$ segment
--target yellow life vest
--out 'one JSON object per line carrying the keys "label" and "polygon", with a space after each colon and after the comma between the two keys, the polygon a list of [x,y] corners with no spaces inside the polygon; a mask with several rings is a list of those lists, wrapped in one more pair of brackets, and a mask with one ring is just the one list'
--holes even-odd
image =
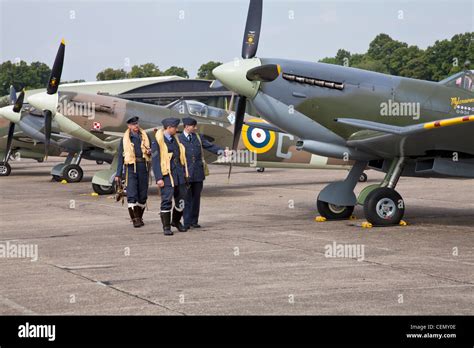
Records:
{"label": "yellow life vest", "polygon": [[[130,130],[126,130],[123,140],[123,144],[124,154],[123,152],[124,160],[124,164],[127,165],[136,164],[136,158],[134,145],[130,138]],[[150,142],[148,136],[145,131],[140,128],[141,140],[141,148],[143,156],[147,163],[151,161],[151,157],[147,153],[150,149]]]}
{"label": "yellow life vest", "polygon": [[[160,162],[161,170],[163,176],[170,175],[171,183],[174,188],[174,182],[173,177],[171,171],[171,160],[173,156],[173,152],[168,152],[168,148],[165,141],[164,133],[164,129],[160,129],[155,135],[160,152],[160,156],[161,164]],[[185,147],[181,143],[175,134],[174,138],[179,147],[180,151],[180,163],[184,166],[185,170],[185,175],[187,179],[189,176],[186,157],[185,152]]]}

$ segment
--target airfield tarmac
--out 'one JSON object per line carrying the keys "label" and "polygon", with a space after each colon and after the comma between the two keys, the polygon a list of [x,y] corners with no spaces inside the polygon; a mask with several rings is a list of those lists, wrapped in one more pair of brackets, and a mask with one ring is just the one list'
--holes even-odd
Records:
{"label": "airfield tarmac", "polygon": [[[95,171],[106,168],[84,160],[85,179],[82,183],[65,185],[50,181],[49,170],[60,158],[50,158],[49,162],[41,164],[31,161],[12,162],[12,176],[0,178],[1,205],[1,224],[0,243],[37,245],[39,258],[36,262],[26,259],[0,258],[0,314],[147,315],[251,315],[430,314],[474,314],[474,181],[401,178],[398,189],[407,204],[406,227],[362,229],[363,213],[361,207],[355,208],[358,220],[320,223],[315,222],[315,196],[326,184],[345,177],[345,171],[267,169],[263,174],[252,169],[234,168],[231,184],[227,182],[227,167],[212,166],[203,196],[201,219],[202,229],[167,237],[162,234],[158,213],[159,201],[157,188],[150,189],[149,212],[145,213],[145,227],[137,230],[131,227],[126,209],[109,197],[93,197],[90,181]],[[326,246],[334,243],[364,246],[364,260],[325,257]],[[382,178],[382,174],[368,171],[369,183],[358,185],[357,190]]]}

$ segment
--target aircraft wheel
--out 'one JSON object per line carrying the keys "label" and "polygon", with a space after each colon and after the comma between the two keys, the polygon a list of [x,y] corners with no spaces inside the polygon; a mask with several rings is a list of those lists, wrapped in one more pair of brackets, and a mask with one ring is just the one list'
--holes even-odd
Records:
{"label": "aircraft wheel", "polygon": [[11,166],[8,164],[10,163],[0,162],[0,176],[9,176],[11,173]]}
{"label": "aircraft wheel", "polygon": [[329,220],[338,220],[347,219],[351,217],[355,207],[353,206],[339,206],[331,204],[321,201],[318,198],[317,203],[317,208],[320,214],[324,217]]}
{"label": "aircraft wheel", "polygon": [[367,182],[368,178],[367,174],[366,173],[362,173],[359,179],[359,182],[362,183],[363,183]]}
{"label": "aircraft wheel", "polygon": [[405,208],[404,202],[399,193],[392,189],[388,188],[378,188],[371,192],[367,197],[364,204],[364,210],[367,221],[376,226],[387,226],[398,225],[404,216]]}
{"label": "aircraft wheel", "polygon": [[257,172],[262,173],[264,173],[265,172],[265,168],[257,168]]}
{"label": "aircraft wheel", "polygon": [[63,178],[69,183],[77,183],[81,181],[83,177],[83,171],[81,167],[77,165],[73,164],[71,164],[66,166],[63,170]]}
{"label": "aircraft wheel", "polygon": [[110,186],[106,186],[94,184],[92,184],[94,192],[100,195],[110,195],[115,193],[115,185]]}

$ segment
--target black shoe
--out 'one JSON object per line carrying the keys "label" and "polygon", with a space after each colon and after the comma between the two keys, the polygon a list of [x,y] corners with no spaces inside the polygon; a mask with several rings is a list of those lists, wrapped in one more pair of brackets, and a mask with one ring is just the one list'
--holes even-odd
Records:
{"label": "black shoe", "polygon": [[143,220],[144,210],[145,212],[145,207],[139,207],[139,211],[138,216],[141,226],[144,226],[145,225]]}
{"label": "black shoe", "polygon": [[172,226],[178,229],[179,232],[186,232],[189,230],[186,228],[181,223],[181,219],[183,215],[183,212],[180,212],[175,209],[173,211],[173,216],[171,226]]}
{"label": "black shoe", "polygon": [[137,207],[132,208],[128,208],[129,214],[132,221],[134,227],[137,228],[141,227],[140,218],[139,220],[137,211],[138,212],[137,208],[140,209],[140,208],[136,206]]}
{"label": "black shoe", "polygon": [[193,228],[198,228],[196,229],[201,228],[201,227],[202,226],[197,223],[193,224],[190,226]]}
{"label": "black shoe", "polygon": [[135,218],[133,220],[133,224],[135,228],[139,228],[143,226],[141,217],[143,213],[142,207],[136,206],[134,208],[134,214]]}
{"label": "black shoe", "polygon": [[173,232],[171,230],[171,212],[163,212],[160,214],[163,226],[164,235],[167,236],[172,236],[173,234]]}

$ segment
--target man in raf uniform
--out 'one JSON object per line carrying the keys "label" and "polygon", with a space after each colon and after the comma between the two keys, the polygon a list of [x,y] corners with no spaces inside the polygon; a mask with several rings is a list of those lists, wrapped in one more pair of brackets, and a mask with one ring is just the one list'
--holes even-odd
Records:
{"label": "man in raf uniform", "polygon": [[[161,217],[164,233],[167,237],[174,234],[171,230],[171,226],[177,228],[179,232],[187,232],[181,222],[185,205],[185,198],[188,173],[184,146],[181,144],[177,135],[177,128],[181,120],[174,118],[169,118],[162,121],[163,128],[157,131],[156,136],[156,140],[152,144],[152,165],[156,181],[161,193]],[[173,210],[173,197],[175,205]]]}
{"label": "man in raf uniform", "polygon": [[200,209],[201,194],[203,189],[203,183],[207,174],[207,165],[203,157],[203,149],[217,155],[224,154],[224,149],[211,143],[200,136],[197,132],[197,121],[192,118],[183,118],[184,132],[178,137],[186,150],[186,158],[188,166],[189,176],[189,183],[186,197],[186,201],[184,215],[184,228],[198,228],[202,227],[198,224]]}
{"label": "man in raf uniform", "polygon": [[137,228],[144,226],[143,216],[146,206],[148,194],[148,179],[149,165],[151,161],[151,152],[150,139],[144,130],[139,127],[139,117],[132,117],[127,121],[128,129],[125,133],[123,139],[120,143],[118,153],[118,165],[115,179],[118,185],[122,180],[124,174],[125,177],[127,191],[128,211],[134,227]]}

